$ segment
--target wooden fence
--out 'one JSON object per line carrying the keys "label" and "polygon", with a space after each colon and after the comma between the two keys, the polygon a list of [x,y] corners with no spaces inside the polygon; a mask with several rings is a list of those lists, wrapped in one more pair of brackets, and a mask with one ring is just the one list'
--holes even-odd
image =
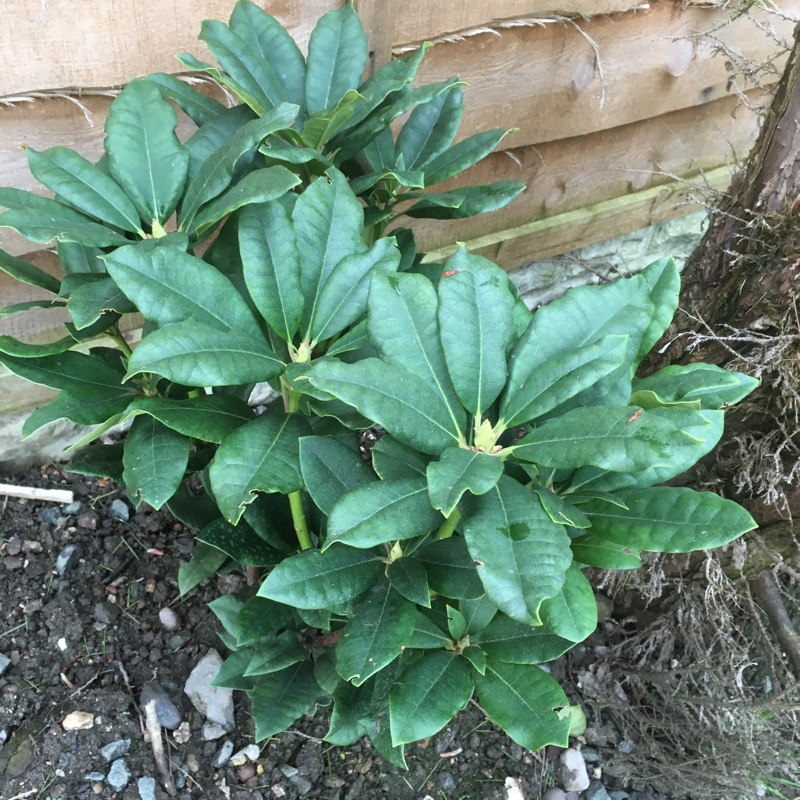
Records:
{"label": "wooden fence", "polygon": [[[505,210],[458,222],[419,221],[414,226],[422,248],[443,256],[455,241],[464,241],[509,269],[693,211],[692,184],[726,188],[735,162],[745,155],[758,130],[758,108],[783,67],[782,41],[790,40],[800,12],[800,0],[775,0],[779,14],[758,9],[736,16],[731,3],[690,0],[480,0],[355,0],[369,36],[373,67],[428,40],[434,43],[421,67],[418,82],[431,82],[457,74],[468,83],[460,138],[490,127],[519,128],[499,150],[460,179],[464,182],[522,179],[529,188]],[[116,89],[132,78],[153,71],[181,72],[174,54],[185,50],[206,59],[205,45],[195,39],[202,18],[228,19],[235,0],[171,0],[155,5],[109,0],[0,0],[3,17],[0,39],[0,183],[30,190],[41,190],[29,174],[24,147],[70,146],[95,161],[102,151],[103,124]],[[304,47],[317,18],[342,0],[261,0]],[[0,319],[0,331],[38,342],[58,336],[59,317],[50,312]],[[49,392],[0,375],[0,413],[43,401]],[[39,251],[8,229],[0,229],[0,247],[55,272],[59,268],[51,252]],[[15,284],[0,274],[0,300],[3,304],[36,297],[35,290]],[[761,72],[758,83],[741,75],[740,64],[773,63],[772,74]]]}

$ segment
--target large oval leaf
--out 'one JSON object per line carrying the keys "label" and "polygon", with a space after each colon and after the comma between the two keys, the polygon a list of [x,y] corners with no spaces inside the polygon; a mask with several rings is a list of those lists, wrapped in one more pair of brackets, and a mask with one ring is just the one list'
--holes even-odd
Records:
{"label": "large oval leaf", "polygon": [[567,572],[565,581],[559,593],[543,602],[541,608],[541,616],[543,621],[556,635],[573,642],[581,642],[594,632],[597,625],[597,606],[591,585],[578,566],[573,562]]}

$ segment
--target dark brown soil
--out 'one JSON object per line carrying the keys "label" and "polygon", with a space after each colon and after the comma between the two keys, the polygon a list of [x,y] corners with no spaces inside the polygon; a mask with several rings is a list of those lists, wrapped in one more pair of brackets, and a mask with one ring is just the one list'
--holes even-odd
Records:
{"label": "dark brown soil", "polygon": [[[553,786],[557,747],[536,755],[509,741],[473,703],[433,740],[406,749],[409,769],[406,773],[383,761],[366,739],[349,748],[332,747],[321,740],[327,729],[327,711],[299,722],[292,730],[263,743],[260,757],[253,766],[212,769],[213,760],[223,741],[203,742],[202,719],[182,691],[193,665],[212,647],[226,653],[216,634],[217,622],[205,605],[220,594],[234,590],[241,578],[234,574],[209,581],[186,597],[179,597],[176,578],[179,565],[189,560],[194,534],[167,514],[143,507],[124,523],[109,513],[113,500],[125,500],[124,490],[111,483],[48,468],[0,478],[15,485],[71,488],[83,507],[70,516],[56,504],[0,498],[0,655],[12,660],[0,679],[0,797],[48,800],[115,796],[108,783],[85,779],[88,773],[109,771],[99,749],[116,739],[132,739],[125,759],[132,778],[117,798],[139,800],[138,779],[148,775],[158,779],[151,747],[144,735],[137,701],[144,683],[157,679],[191,727],[191,738],[180,745],[170,734],[167,745],[176,775],[187,783],[176,795],[183,800],[199,797],[259,800],[306,797],[310,800],[424,800],[504,800],[506,777],[518,778],[526,800],[538,800],[548,786]],[[246,695],[236,692],[237,732],[231,736],[236,751],[254,741]],[[60,723],[72,711],[90,712],[95,719],[92,729],[66,732]],[[77,545],[81,557],[60,576],[54,566],[66,546]],[[181,622],[176,632],[166,631],[158,618],[163,607],[173,608]],[[656,798],[644,786],[631,798]],[[167,798],[159,782],[156,798]]]}

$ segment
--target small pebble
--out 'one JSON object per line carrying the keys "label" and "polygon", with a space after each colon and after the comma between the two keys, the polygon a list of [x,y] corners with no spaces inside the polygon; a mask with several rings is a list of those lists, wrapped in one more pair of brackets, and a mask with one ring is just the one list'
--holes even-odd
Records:
{"label": "small pebble", "polygon": [[61,512],[57,507],[49,506],[39,514],[38,521],[42,523],[53,525],[57,525],[60,517],[61,517]]}
{"label": "small pebble", "polygon": [[178,744],[186,744],[191,738],[191,730],[188,721],[183,721],[174,732],[173,737]]}
{"label": "small pebble", "polygon": [[106,779],[107,783],[117,792],[121,792],[129,782],[131,777],[130,771],[124,759],[120,758],[112,763]]}
{"label": "small pebble", "polygon": [[74,515],[79,513],[83,508],[83,503],[80,501],[75,501],[65,506],[63,506],[62,510],[63,514],[68,515]]}
{"label": "small pebble", "polygon": [[62,722],[62,728],[66,731],[86,730],[91,729],[94,725],[94,716],[88,712],[76,711],[67,715]]}
{"label": "small pebble", "polygon": [[97,795],[103,794],[102,793],[104,788],[103,783],[98,782],[92,785],[92,791]]}
{"label": "small pebble", "polygon": [[0,677],[6,670],[11,664],[11,659],[3,654],[0,653]]}
{"label": "small pebble", "polygon": [[611,800],[629,800],[630,796],[627,792],[619,790],[617,791],[612,791],[610,794]]}
{"label": "small pebble", "polygon": [[248,762],[257,760],[260,755],[260,748],[256,744],[251,744],[239,751],[231,757],[230,762],[231,766],[240,766]]}
{"label": "small pebble", "polygon": [[33,540],[24,540],[22,543],[22,548],[23,552],[28,553],[40,553],[44,551],[42,545],[39,541]]}
{"label": "small pebble", "polygon": [[67,640],[63,637],[62,637],[57,640],[57,645],[60,651],[65,653],[68,648]]}
{"label": "small pebble", "polygon": [[593,779],[586,791],[585,796],[585,800],[612,800],[606,789],[600,781],[596,779]]}
{"label": "small pebble", "polygon": [[7,556],[18,556],[22,551],[22,540],[18,537],[13,537],[7,542],[6,553]]}
{"label": "small pebble", "polygon": [[87,774],[84,778],[84,780],[94,782],[100,782],[104,781],[106,777],[104,773],[95,771]]}
{"label": "small pebble", "polygon": [[176,652],[184,646],[191,638],[191,632],[187,631],[179,631],[169,638],[169,647],[172,652]]}
{"label": "small pebble", "polygon": [[151,777],[140,777],[137,784],[140,800],[156,800],[156,792],[155,794],[156,783],[155,779]]}
{"label": "small pebble", "polygon": [[21,557],[5,556],[2,560],[4,566],[7,570],[12,571],[24,568],[25,563]]}
{"label": "small pebble", "polygon": [[177,630],[180,624],[177,614],[169,607],[164,607],[159,612],[159,618],[162,625],[168,632],[173,632]]}
{"label": "small pebble", "polygon": [[636,748],[633,742],[629,740],[624,740],[618,744],[618,749],[624,753],[631,753]]}
{"label": "small pebble", "polygon": [[216,723],[204,723],[202,730],[202,736],[205,741],[213,741],[226,735],[228,732],[224,727]]}
{"label": "small pebble", "polygon": [[164,689],[156,681],[151,681],[144,686],[140,699],[140,703],[143,707],[153,700],[155,703],[156,715],[161,726],[169,730],[177,730],[181,724],[181,714]]}
{"label": "small pebble", "polygon": [[127,738],[114,741],[106,745],[100,749],[100,753],[107,762],[111,762],[121,758],[128,752],[132,740]]}
{"label": "small pebble", "polygon": [[60,553],[56,560],[55,566],[59,575],[63,576],[70,568],[74,567],[80,557],[80,548],[75,544],[69,544]]}
{"label": "small pebble", "polygon": [[126,503],[119,499],[114,499],[110,505],[109,510],[112,516],[118,520],[126,523],[130,517],[130,509]]}
{"label": "small pebble", "polygon": [[453,792],[456,788],[456,782],[452,774],[448,772],[440,772],[437,777],[437,781],[444,792]]}
{"label": "small pebble", "polygon": [[112,603],[106,601],[102,603],[97,603],[94,607],[94,615],[98,622],[104,625],[112,624],[121,613],[119,607]]}
{"label": "small pebble", "polygon": [[174,782],[177,789],[181,789],[185,788],[187,781],[187,776],[188,770],[185,764],[179,763],[173,772]]}
{"label": "small pebble", "polygon": [[231,755],[233,751],[233,742],[229,740],[226,740],[212,761],[212,765],[214,769],[220,769],[227,765],[231,759]]}
{"label": "small pebble", "polygon": [[542,800],[565,800],[566,795],[564,791],[559,788],[551,788],[544,793]]}
{"label": "small pebble", "polygon": [[70,759],[68,754],[63,752],[58,755],[57,766],[63,769],[70,765]]}
{"label": "small pebble", "polygon": [[186,756],[186,763],[188,768],[191,773],[196,773],[200,770],[201,766],[199,759],[195,753],[188,753]]}
{"label": "small pebble", "polygon": [[590,783],[584,760],[580,752],[573,748],[569,748],[561,753],[557,770],[557,777],[563,788],[567,791],[572,791],[579,792],[583,791],[588,787]]}
{"label": "small pebble", "polygon": [[252,778],[256,775],[255,767],[251,764],[246,764],[239,768],[238,775],[239,781],[243,783]]}
{"label": "small pebble", "polygon": [[590,747],[583,747],[580,751],[586,763],[595,763],[600,761],[600,755],[598,751],[594,748]]}

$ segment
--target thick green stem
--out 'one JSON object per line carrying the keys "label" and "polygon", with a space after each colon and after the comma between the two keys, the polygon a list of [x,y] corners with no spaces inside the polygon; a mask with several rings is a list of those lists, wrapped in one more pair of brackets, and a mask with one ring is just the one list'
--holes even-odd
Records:
{"label": "thick green stem", "polygon": [[286,410],[290,413],[296,413],[299,411],[300,399],[301,395],[298,391],[290,390],[286,407]]}
{"label": "thick green stem", "polygon": [[116,324],[109,331],[120,349],[126,358],[130,358],[133,352]]}
{"label": "thick green stem", "polygon": [[294,526],[300,546],[302,550],[307,550],[313,547],[303,507],[302,495],[301,490],[289,493],[289,500]]}
{"label": "thick green stem", "polygon": [[439,529],[435,537],[435,540],[445,539],[451,537],[454,531],[456,526],[461,518],[460,513],[456,507],[449,515]]}

